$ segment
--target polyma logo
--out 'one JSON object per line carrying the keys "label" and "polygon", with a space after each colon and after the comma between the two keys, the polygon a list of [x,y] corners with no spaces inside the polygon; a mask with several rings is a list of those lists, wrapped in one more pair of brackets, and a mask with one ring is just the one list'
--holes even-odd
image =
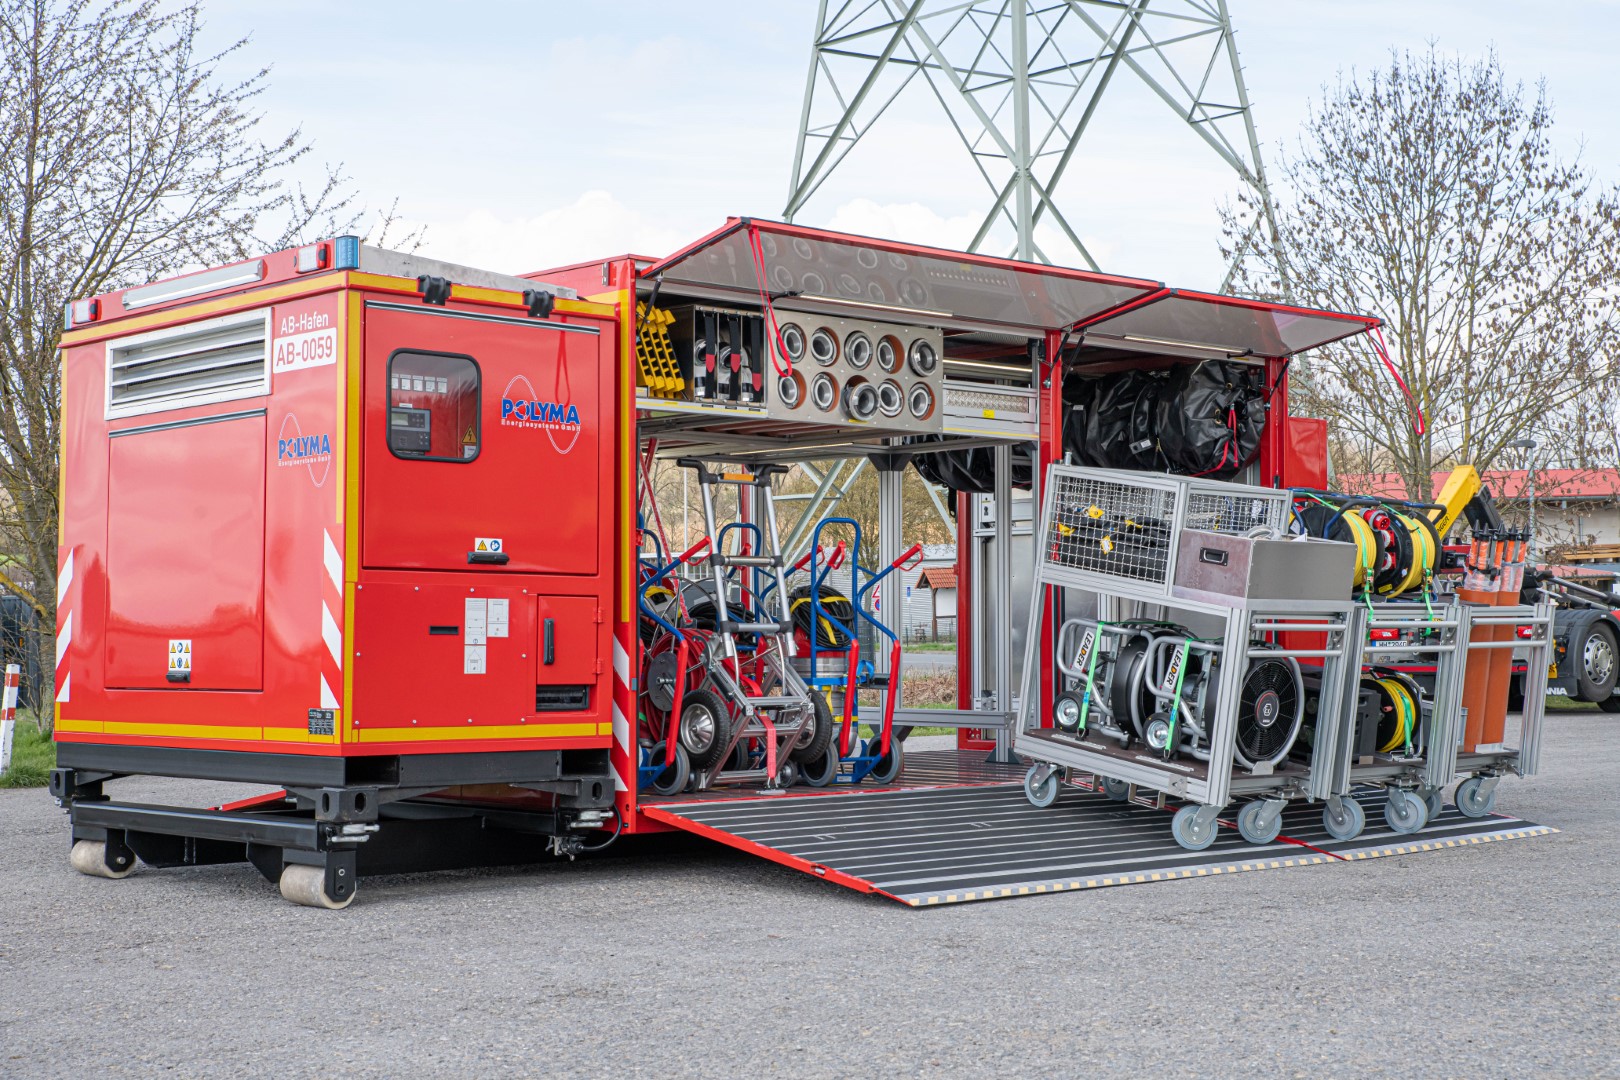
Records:
{"label": "polyma logo", "polygon": [[550,433],[559,432],[572,435],[566,446],[558,445],[554,434],[551,440],[560,453],[568,453],[581,430],[578,408],[571,403],[539,400],[536,392],[526,376],[518,375],[509,382],[502,395],[500,423],[504,426],[544,430]]}

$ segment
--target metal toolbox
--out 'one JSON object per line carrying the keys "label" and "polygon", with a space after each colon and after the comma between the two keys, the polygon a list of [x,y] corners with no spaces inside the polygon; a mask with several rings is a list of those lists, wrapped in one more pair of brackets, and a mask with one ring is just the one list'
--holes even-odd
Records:
{"label": "metal toolbox", "polygon": [[[1040,552],[1041,571],[1055,584],[1108,591],[1122,585],[1168,595],[1177,579],[1178,536],[1190,530],[1240,536],[1259,529],[1280,533],[1286,528],[1291,504],[1290,491],[1181,476],[1054,465],[1048,471],[1046,539]],[[1339,599],[1348,598],[1348,578]]]}
{"label": "metal toolbox", "polygon": [[1356,546],[1345,542],[1304,537],[1282,538],[1260,538],[1188,528],[1180,533],[1171,594],[1182,598],[1218,601],[1229,598],[1273,600],[1336,601],[1351,596]]}

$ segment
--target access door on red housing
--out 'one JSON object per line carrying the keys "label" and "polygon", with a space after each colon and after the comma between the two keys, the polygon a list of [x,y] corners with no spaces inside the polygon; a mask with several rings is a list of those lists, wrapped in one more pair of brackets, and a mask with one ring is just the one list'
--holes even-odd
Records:
{"label": "access door on red housing", "polygon": [[601,350],[612,348],[595,326],[429,307],[371,299],[365,305],[363,562],[371,568],[429,569],[588,575],[598,572],[601,531],[601,372],[611,367]]}

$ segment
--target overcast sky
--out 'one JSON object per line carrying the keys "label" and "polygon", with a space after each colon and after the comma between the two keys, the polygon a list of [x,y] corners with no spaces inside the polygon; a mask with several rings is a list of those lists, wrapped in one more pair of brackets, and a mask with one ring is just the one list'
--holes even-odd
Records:
{"label": "overcast sky", "polygon": [[[659,256],[714,228],[730,213],[780,217],[788,184],[816,8],[814,0],[429,1],[407,0],[207,0],[209,40],[252,39],[228,64],[232,75],[266,64],[273,68],[261,103],[271,130],[301,126],[320,160],[343,162],[365,202],[376,208],[398,197],[403,218],[427,226],[425,254],[513,273],[628,251]],[[1229,0],[1257,124],[1267,155],[1294,138],[1324,82],[1384,63],[1391,47],[1480,55],[1494,46],[1511,79],[1546,80],[1565,153],[1579,153],[1601,179],[1619,182],[1620,0]],[[1138,82],[1120,75],[1057,199],[1104,269],[1161,279],[1186,287],[1213,287],[1221,277],[1217,208],[1237,191],[1227,168]],[[797,219],[801,222],[955,247],[968,241],[990,198],[944,120],[920,97],[873,129],[868,141]]]}

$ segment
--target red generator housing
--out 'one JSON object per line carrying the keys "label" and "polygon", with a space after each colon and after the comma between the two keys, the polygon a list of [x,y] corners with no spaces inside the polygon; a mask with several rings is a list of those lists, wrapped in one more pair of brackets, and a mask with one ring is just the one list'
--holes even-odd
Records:
{"label": "red generator housing", "polygon": [[[612,803],[609,665],[614,525],[598,511],[615,485],[617,310],[575,299],[572,291],[380,251],[348,237],[74,304],[62,343],[63,412],[56,795],[78,807],[74,839],[106,844],[106,864],[135,853],[148,862],[211,861],[197,841],[208,822],[188,822],[191,840],[93,818],[102,779],[135,772],[285,785],[265,807],[314,809],[314,818],[274,822],[255,860],[273,877],[298,860],[331,874],[330,900],[352,896],[353,854],[377,827],[379,809],[410,794],[469,804],[493,797],[535,812],[521,828],[540,837],[599,822]],[[459,840],[445,848],[447,865],[475,855]],[[366,846],[387,865],[387,843]]]}

